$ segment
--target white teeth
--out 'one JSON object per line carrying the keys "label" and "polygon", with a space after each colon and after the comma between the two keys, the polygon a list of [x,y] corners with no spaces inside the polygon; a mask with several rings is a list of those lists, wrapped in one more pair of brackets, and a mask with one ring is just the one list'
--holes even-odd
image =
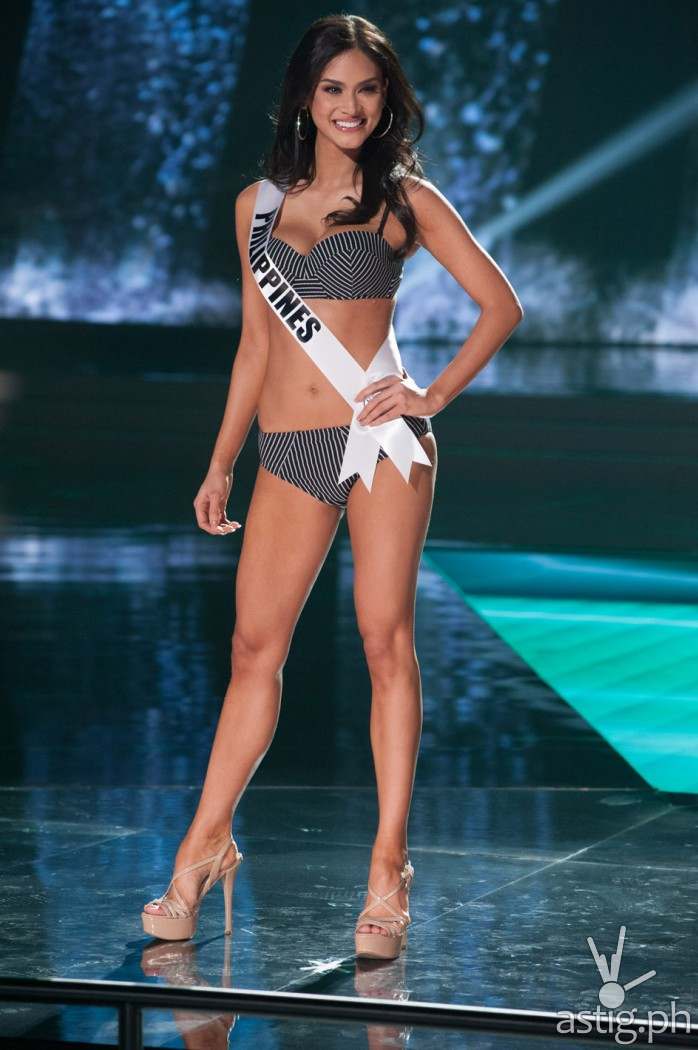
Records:
{"label": "white teeth", "polygon": [[363,123],[363,119],[355,121],[344,121],[336,120],[335,123],[338,127],[349,128],[355,128],[359,126]]}

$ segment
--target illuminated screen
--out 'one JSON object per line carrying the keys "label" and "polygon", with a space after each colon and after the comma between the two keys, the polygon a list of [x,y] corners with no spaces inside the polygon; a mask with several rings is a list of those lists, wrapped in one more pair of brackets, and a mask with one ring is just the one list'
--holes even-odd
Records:
{"label": "illuminated screen", "polygon": [[[697,4],[604,5],[586,0],[425,4],[407,0],[398,4],[352,5],[387,31],[423,104],[428,128],[419,143],[427,176],[440,188],[510,279],[526,311],[516,336],[545,343],[560,341],[692,345],[698,342],[698,83],[695,79]],[[70,0],[34,0],[27,21],[3,142],[0,313],[3,317],[65,319],[98,322],[236,326],[240,321],[239,275],[234,226],[234,200],[241,187],[258,177],[257,161],[269,144],[282,65],[308,22],[335,9],[308,5],[300,17],[278,18],[280,8],[235,0]],[[398,298],[396,329],[401,336],[462,339],[475,304],[424,248],[408,261]]]}

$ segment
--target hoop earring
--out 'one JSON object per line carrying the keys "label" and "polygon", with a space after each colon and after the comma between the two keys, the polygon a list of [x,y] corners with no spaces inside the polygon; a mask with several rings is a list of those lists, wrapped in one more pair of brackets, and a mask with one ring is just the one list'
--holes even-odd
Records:
{"label": "hoop earring", "polygon": [[[298,112],[295,124],[297,137],[301,142],[306,140],[308,133],[308,127],[310,119],[307,107],[301,107]],[[302,136],[300,132],[301,124],[301,115],[302,109],[306,109],[307,117],[305,132]]]}
{"label": "hoop earring", "polygon": [[388,108],[390,112],[390,117],[389,122],[387,126],[383,132],[378,135],[374,132],[371,137],[382,138],[389,131],[393,121],[393,112],[390,108],[387,104],[384,108]]}

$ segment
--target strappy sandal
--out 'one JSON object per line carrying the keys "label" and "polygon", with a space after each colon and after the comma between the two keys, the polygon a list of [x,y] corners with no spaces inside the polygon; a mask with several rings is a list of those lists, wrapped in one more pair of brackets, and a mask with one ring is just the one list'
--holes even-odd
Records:
{"label": "strappy sandal", "polygon": [[[379,895],[368,885],[368,891],[376,900],[364,908],[357,920],[355,928],[356,956],[383,959],[393,959],[398,957],[407,944],[407,927],[412,921],[408,911],[398,911],[388,902],[389,898],[400,891],[403,886],[409,891],[414,875],[414,868],[408,859],[401,872],[399,885],[385,895]],[[371,916],[367,914],[380,903],[385,904],[393,916]],[[386,933],[358,932],[360,926],[366,924],[376,925],[386,929]]]}
{"label": "strappy sandal", "polygon": [[[147,903],[162,906],[168,914],[155,914],[142,910],[143,929],[146,933],[164,940],[181,940],[193,937],[196,930],[201,901],[211,888],[221,879],[225,902],[225,934],[232,934],[232,897],[234,877],[243,859],[243,855],[239,851],[235,842],[231,840],[225,843],[219,852],[213,856],[192,864],[178,872],[173,876],[164,894]],[[209,864],[211,867],[196,904],[190,909],[182,899],[175,885],[176,878]],[[225,869],[221,869],[222,862],[231,845],[235,848],[236,854],[234,862]],[[177,899],[167,897],[170,887],[174,889]]]}

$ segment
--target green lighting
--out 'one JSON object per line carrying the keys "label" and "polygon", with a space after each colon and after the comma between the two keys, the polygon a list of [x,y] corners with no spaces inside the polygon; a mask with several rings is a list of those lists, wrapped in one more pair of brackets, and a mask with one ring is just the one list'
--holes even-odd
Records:
{"label": "green lighting", "polygon": [[440,550],[429,547],[423,556],[452,584],[475,611],[656,790],[698,793],[698,604],[680,599],[696,596],[698,576],[694,562],[584,556]]}

